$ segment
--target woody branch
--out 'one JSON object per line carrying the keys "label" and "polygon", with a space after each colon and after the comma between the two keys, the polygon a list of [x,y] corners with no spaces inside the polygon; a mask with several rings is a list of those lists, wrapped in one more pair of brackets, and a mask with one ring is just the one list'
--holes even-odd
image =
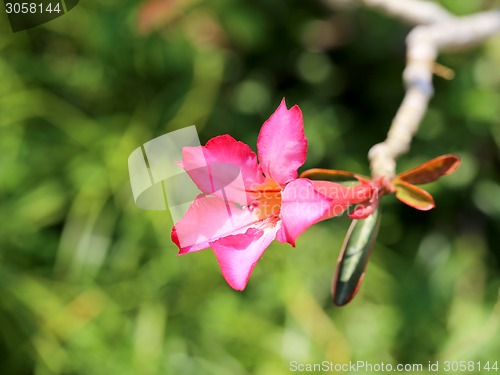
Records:
{"label": "woody branch", "polygon": [[[401,19],[406,22],[418,25],[407,35],[407,63],[403,75],[406,92],[402,102],[393,120],[386,139],[371,148],[368,155],[370,162],[372,176],[392,178],[395,174],[397,158],[409,150],[411,141],[419,126],[421,121],[427,110],[429,101],[433,94],[432,77],[438,52],[457,50],[467,48],[478,44],[494,34],[500,32],[500,10],[494,10],[463,17],[455,17],[436,3],[420,0],[362,0],[363,5],[375,8],[387,14]],[[327,0],[331,3],[340,2],[344,0]]]}
{"label": "woody branch", "polygon": [[[385,141],[375,145],[369,151],[370,166],[373,177],[385,177],[390,178],[395,175],[396,159],[409,150],[412,138],[418,129],[421,121],[427,110],[429,101],[433,94],[432,76],[437,56],[440,51],[448,51],[467,48],[477,44],[494,34],[500,31],[500,10],[495,10],[462,17],[454,17],[450,15],[443,9],[435,11],[440,8],[437,4],[414,0],[365,0],[365,4],[374,6],[412,22],[419,22],[424,23],[412,29],[407,38],[407,64],[403,74],[406,91],[404,98],[394,118]],[[406,8],[401,4],[406,3]],[[421,5],[420,11],[416,11]]]}

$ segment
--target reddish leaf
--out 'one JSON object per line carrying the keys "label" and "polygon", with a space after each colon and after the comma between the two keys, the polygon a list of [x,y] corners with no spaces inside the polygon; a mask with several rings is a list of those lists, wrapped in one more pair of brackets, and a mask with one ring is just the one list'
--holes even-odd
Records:
{"label": "reddish leaf", "polygon": [[139,32],[145,34],[149,32],[162,23],[166,23],[173,16],[172,7],[173,9],[174,0],[149,0],[144,2],[140,7],[138,15],[137,25]]}
{"label": "reddish leaf", "polygon": [[373,213],[374,213],[378,206],[379,201],[378,199],[374,199],[365,203],[358,204],[352,212],[348,214],[349,219],[354,219],[358,220],[365,219]]}
{"label": "reddish leaf", "polygon": [[164,26],[183,14],[186,8],[196,1],[193,0],[147,0],[142,3],[139,9],[137,23],[138,32],[142,34],[147,34],[159,27]]}
{"label": "reddish leaf", "polygon": [[362,282],[368,261],[370,255],[377,236],[380,223],[380,210],[375,210],[372,215],[363,220],[353,220],[346,235],[342,249],[338,260],[336,272],[333,283],[333,302],[338,306],[342,306],[348,303],[356,294]]}
{"label": "reddish leaf", "polygon": [[432,159],[417,167],[401,173],[394,178],[393,183],[395,184],[400,181],[404,181],[410,184],[418,185],[432,182],[443,176],[451,173],[457,169],[460,164],[460,159],[457,155],[449,154]]}
{"label": "reddish leaf", "polygon": [[356,179],[362,182],[365,182],[369,180],[369,177],[365,177],[351,172],[340,170],[314,168],[305,171],[300,174],[299,178],[307,178],[313,180],[323,180],[335,182],[339,182],[351,180]]}
{"label": "reddish leaf", "polygon": [[402,202],[414,208],[419,210],[426,211],[431,209],[435,207],[434,201],[432,196],[426,191],[418,187],[408,183],[404,181],[397,181],[394,185],[396,189],[396,197]]}

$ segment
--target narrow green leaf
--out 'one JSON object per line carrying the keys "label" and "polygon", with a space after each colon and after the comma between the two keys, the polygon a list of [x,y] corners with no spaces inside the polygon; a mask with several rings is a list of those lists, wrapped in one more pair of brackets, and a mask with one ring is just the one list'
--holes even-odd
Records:
{"label": "narrow green leaf", "polygon": [[348,303],[356,294],[362,281],[371,251],[375,242],[378,233],[380,222],[380,209],[376,209],[373,214],[363,220],[353,220],[346,235],[342,249],[338,261],[335,277],[333,283],[333,302],[338,306],[342,306]]}
{"label": "narrow green leaf", "polygon": [[457,155],[449,154],[432,159],[417,167],[401,173],[394,178],[393,182],[394,184],[400,181],[404,181],[408,183],[418,185],[432,182],[443,176],[451,173],[457,169],[460,164],[460,159]]}
{"label": "narrow green leaf", "polygon": [[426,191],[418,187],[408,183],[404,181],[398,181],[395,185],[396,193],[396,197],[402,202],[414,208],[419,210],[426,211],[431,209],[435,207],[434,200],[432,196]]}

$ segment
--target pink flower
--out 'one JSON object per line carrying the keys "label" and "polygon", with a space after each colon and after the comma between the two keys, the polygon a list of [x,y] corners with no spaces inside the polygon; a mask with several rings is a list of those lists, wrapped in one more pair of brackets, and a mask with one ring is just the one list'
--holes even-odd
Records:
{"label": "pink flower", "polygon": [[349,205],[365,201],[371,192],[370,187],[363,184],[349,189],[339,184],[323,181],[314,181],[298,177],[298,169],[305,162],[307,151],[307,140],[304,134],[302,112],[296,104],[288,111],[284,98],[279,107],[263,125],[257,140],[259,164],[255,153],[244,143],[237,141],[227,134],[210,139],[205,146],[183,148],[181,165],[202,192],[189,207],[185,215],[172,229],[172,240],[180,249],[179,255],[193,252],[211,247],[220,265],[223,276],[230,286],[237,290],[243,290],[256,264],[266,249],[275,238],[282,243],[287,242],[294,246],[298,236],[314,223],[342,213]]}

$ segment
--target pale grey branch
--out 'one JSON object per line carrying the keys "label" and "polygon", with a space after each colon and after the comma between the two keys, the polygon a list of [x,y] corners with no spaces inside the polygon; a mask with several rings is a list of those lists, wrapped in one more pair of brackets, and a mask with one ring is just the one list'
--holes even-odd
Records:
{"label": "pale grey branch", "polygon": [[453,17],[446,11],[436,4],[417,0],[364,0],[364,4],[372,6],[408,21],[413,20],[423,24],[414,28],[407,37],[407,64],[403,74],[406,90],[404,98],[394,118],[387,136],[386,140],[373,146],[369,152],[371,170],[373,178],[385,176],[389,179],[395,175],[396,159],[409,150],[411,141],[419,126],[421,121],[427,110],[429,101],[433,94],[432,76],[437,56],[439,51],[448,51],[470,47],[482,42],[487,38],[500,31],[500,10],[495,10],[464,17]]}

